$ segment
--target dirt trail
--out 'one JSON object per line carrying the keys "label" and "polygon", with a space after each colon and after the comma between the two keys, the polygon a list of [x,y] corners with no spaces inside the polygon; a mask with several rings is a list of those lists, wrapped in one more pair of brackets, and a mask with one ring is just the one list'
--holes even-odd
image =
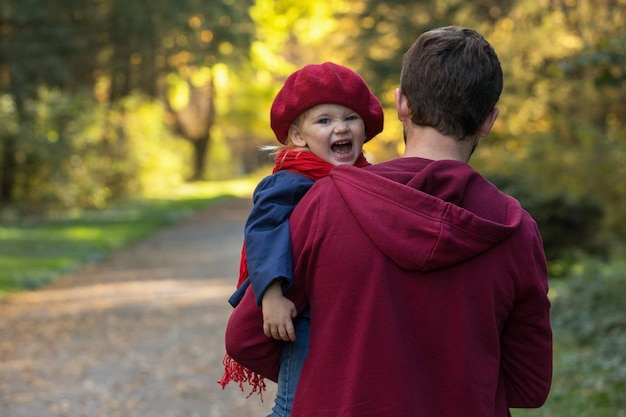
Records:
{"label": "dirt trail", "polygon": [[275,387],[270,383],[262,404],[257,396],[249,398],[231,383],[224,391],[216,382],[222,376],[223,332],[231,308],[226,301],[236,282],[244,221],[250,209],[250,201],[237,199],[219,203],[114,254],[104,262],[86,267],[78,273],[64,277],[48,288],[11,297],[0,304],[0,417],[223,417],[265,416],[271,407]]}

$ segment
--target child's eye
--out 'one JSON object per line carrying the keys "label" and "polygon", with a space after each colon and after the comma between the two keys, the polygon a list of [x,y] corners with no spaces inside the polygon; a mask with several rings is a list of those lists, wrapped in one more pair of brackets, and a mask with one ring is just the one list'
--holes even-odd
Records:
{"label": "child's eye", "polygon": [[317,120],[317,123],[323,124],[327,124],[331,123],[331,119],[329,118],[321,118]]}
{"label": "child's eye", "polygon": [[359,116],[355,114],[353,115],[351,115],[346,118],[347,121],[351,121],[358,120],[359,118]]}

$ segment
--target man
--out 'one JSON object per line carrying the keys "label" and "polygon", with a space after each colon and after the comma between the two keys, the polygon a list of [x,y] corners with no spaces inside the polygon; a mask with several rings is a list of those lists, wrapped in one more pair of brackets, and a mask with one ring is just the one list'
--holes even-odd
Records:
{"label": "man", "polygon": [[[552,376],[552,346],[546,265],[540,236],[535,222],[513,197],[505,195],[467,164],[481,137],[488,135],[499,113],[495,106],[502,89],[502,71],[495,51],[478,32],[468,29],[448,27],[425,32],[404,55],[400,88],[396,92],[397,114],[404,127],[406,155],[365,169],[337,166],[328,178],[317,181],[290,217],[295,281],[289,296],[300,311],[310,305],[310,345],[294,400],[292,416],[507,417],[510,407],[540,407],[546,400]],[[249,368],[274,379],[279,342],[259,336],[254,301],[248,293],[231,318],[225,338],[230,355]]]}

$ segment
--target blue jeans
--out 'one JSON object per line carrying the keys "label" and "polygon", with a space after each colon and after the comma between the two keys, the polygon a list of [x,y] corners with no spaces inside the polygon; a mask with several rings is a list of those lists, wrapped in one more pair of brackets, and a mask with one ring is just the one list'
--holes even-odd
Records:
{"label": "blue jeans", "polygon": [[278,379],[277,391],[273,408],[271,413],[266,417],[289,417],[291,414],[291,410],[295,393],[301,370],[307,355],[309,343],[309,332],[310,322],[309,318],[298,317],[294,320],[294,324],[296,335],[296,342],[284,342]]}

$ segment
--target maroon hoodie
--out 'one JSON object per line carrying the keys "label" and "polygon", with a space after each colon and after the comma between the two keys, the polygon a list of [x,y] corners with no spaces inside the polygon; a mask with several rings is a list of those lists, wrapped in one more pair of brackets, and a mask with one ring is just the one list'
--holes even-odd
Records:
{"label": "maroon hoodie", "polygon": [[[300,311],[310,304],[311,327],[309,353],[299,381],[291,417],[381,417],[509,416],[509,407],[539,407],[546,401],[552,373],[552,349],[546,265],[537,225],[516,200],[502,193],[468,165],[457,161],[433,161],[417,158],[400,158],[364,169],[340,166],[326,179],[318,181],[292,213],[291,224],[295,283],[290,295]],[[248,367],[275,380],[281,344],[263,337],[259,311],[247,295],[231,317],[225,338],[230,355]]]}

